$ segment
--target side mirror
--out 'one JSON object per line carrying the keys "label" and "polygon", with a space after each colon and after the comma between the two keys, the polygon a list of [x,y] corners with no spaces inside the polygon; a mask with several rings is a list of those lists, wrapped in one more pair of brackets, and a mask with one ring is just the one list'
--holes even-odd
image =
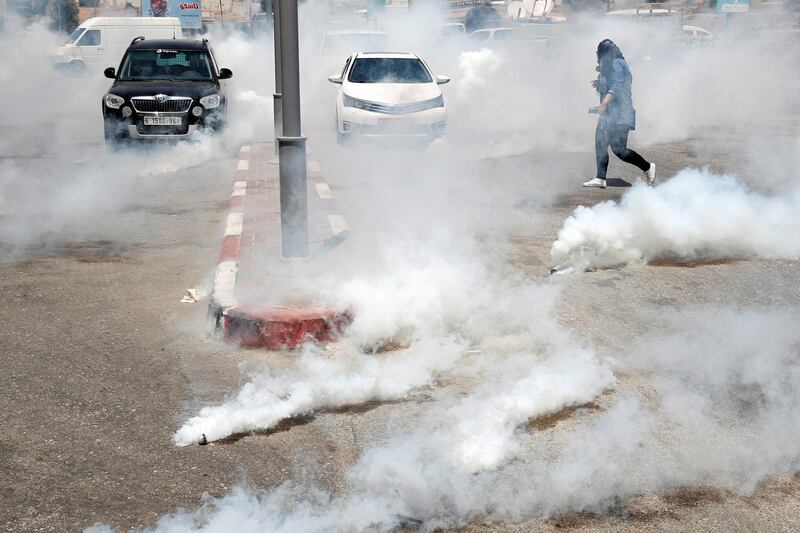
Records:
{"label": "side mirror", "polygon": [[219,72],[218,77],[220,79],[230,79],[233,75],[232,71],[230,69],[226,68],[221,68]]}
{"label": "side mirror", "polygon": [[108,67],[104,70],[104,74],[106,78],[115,79],[116,75],[115,68],[113,67]]}
{"label": "side mirror", "polygon": [[449,83],[452,79],[450,77],[441,75],[437,75],[436,78],[436,83],[440,85]]}
{"label": "side mirror", "polygon": [[338,75],[333,75],[328,77],[328,81],[335,84],[342,84],[343,82],[342,78]]}

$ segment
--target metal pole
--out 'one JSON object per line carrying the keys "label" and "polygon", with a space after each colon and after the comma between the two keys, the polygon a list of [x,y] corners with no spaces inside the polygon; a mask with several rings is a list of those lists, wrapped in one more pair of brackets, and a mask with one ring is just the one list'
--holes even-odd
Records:
{"label": "metal pole", "polygon": [[280,20],[282,101],[283,113],[283,136],[278,138],[281,212],[282,251],[284,257],[307,257],[309,252],[308,235],[307,177],[305,139],[301,133],[299,72],[298,17],[298,0],[278,0],[280,4],[279,12]]}
{"label": "metal pole", "polygon": [[278,146],[277,139],[283,135],[282,122],[282,103],[281,99],[282,91],[281,60],[281,33],[279,0],[270,0],[273,8],[274,42],[274,50],[275,90],[273,96],[273,106],[275,149],[276,156],[278,152]]}

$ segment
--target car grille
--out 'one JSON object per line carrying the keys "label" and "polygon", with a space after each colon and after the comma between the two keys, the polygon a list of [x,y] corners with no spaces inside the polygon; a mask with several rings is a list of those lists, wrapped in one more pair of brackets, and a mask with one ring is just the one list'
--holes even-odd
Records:
{"label": "car grille", "polygon": [[165,101],[161,102],[156,101],[154,97],[135,97],[130,99],[135,110],[140,113],[156,112],[171,113],[185,113],[190,107],[193,99],[186,97],[172,97]]}
{"label": "car grille", "polygon": [[426,110],[432,108],[430,102],[426,101],[395,105],[364,101],[364,104],[361,108],[368,111],[385,114],[392,115],[410,114]]}

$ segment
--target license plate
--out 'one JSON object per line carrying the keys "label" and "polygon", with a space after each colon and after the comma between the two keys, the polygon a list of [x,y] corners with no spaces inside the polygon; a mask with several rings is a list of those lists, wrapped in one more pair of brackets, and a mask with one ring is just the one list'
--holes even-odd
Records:
{"label": "license plate", "polygon": [[144,125],[149,126],[178,126],[182,125],[182,119],[179,117],[144,117]]}

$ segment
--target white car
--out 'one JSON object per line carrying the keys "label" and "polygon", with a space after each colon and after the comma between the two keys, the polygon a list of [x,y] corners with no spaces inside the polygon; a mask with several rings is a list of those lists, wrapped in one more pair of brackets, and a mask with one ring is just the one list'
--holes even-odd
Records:
{"label": "white car", "polygon": [[684,38],[688,45],[701,44],[710,44],[714,39],[714,35],[709,31],[703,28],[695,26],[685,25],[682,28]]}
{"label": "white car", "polygon": [[87,19],[70,34],[65,43],[58,47],[55,53],[56,68],[74,75],[100,75],[105,67],[118,64],[123,54],[134,38],[142,36],[148,39],[181,39],[183,35],[180,20],[176,17],[97,17]]}
{"label": "white car", "polygon": [[412,53],[360,52],[351,55],[346,61],[341,74],[328,77],[330,82],[339,85],[336,101],[336,117],[337,139],[341,145],[353,138],[389,137],[432,140],[444,134],[447,118],[444,98],[438,85],[448,83],[450,78],[443,76],[434,76],[429,67],[420,57]]}
{"label": "white car", "polygon": [[498,41],[514,40],[516,37],[515,28],[500,27],[496,28],[488,28],[477,30],[468,35],[470,39],[475,42]]}
{"label": "white car", "polygon": [[446,23],[441,25],[441,36],[445,38],[458,37],[465,37],[467,34],[464,23]]}

